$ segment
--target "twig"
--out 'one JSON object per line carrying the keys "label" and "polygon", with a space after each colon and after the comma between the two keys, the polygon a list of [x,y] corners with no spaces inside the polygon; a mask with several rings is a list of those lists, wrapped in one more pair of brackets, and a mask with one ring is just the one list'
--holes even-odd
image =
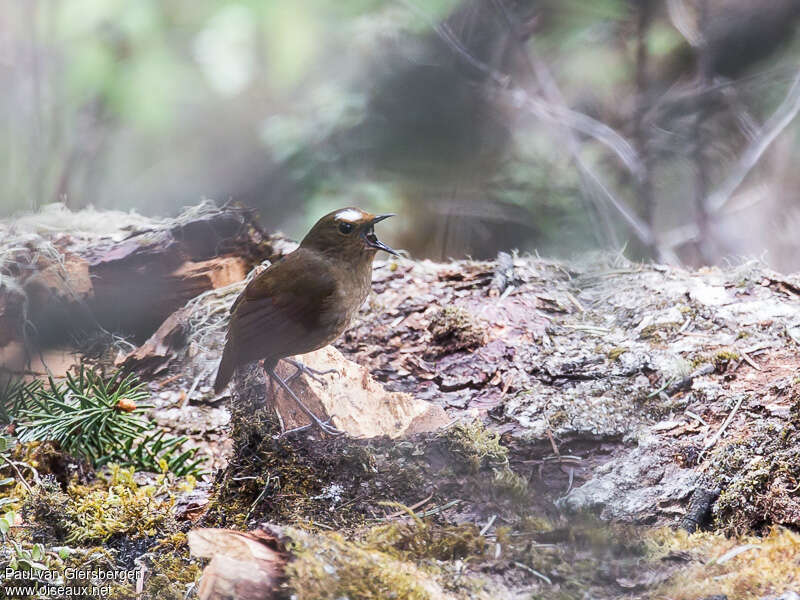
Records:
{"label": "twig", "polygon": [[560,462],[560,453],[552,432],[549,422],[545,432],[549,440],[554,453]]}
{"label": "twig", "polygon": [[272,474],[268,473],[266,482],[261,492],[251,505],[246,516],[245,521],[249,520],[250,516],[255,508],[258,504],[263,498],[266,493],[269,486],[271,482],[271,475]]}
{"label": "twig", "polygon": [[564,494],[564,497],[568,495],[572,489],[574,482],[574,473],[575,469],[571,467],[568,470],[569,479],[568,480],[568,485],[567,489]]}
{"label": "twig", "polygon": [[763,369],[744,351],[739,350],[739,353],[743,360],[757,371],[761,371]]}
{"label": "twig", "polygon": [[12,468],[17,475],[21,483],[22,483],[29,493],[32,493],[32,489],[28,483],[26,482],[21,473],[17,467],[15,463],[2,454],[0,454],[0,458],[8,465]]}
{"label": "twig", "polygon": [[648,399],[652,398],[658,395],[672,385],[674,379],[670,379],[660,387],[649,394],[645,397]]}
{"label": "twig", "polygon": [[488,531],[496,520],[497,516],[495,513],[489,520],[484,527],[480,530],[479,534],[480,536],[484,536]]}
{"label": "twig", "polygon": [[701,417],[695,413],[689,410],[684,410],[684,414],[698,421],[703,425],[707,427],[710,427],[709,423],[707,422]]}
{"label": "twig", "polygon": [[179,408],[183,408],[189,401],[191,396],[194,392],[202,378],[207,374],[207,370],[205,370],[198,375],[197,375],[193,382],[193,383],[185,397],[181,400],[179,404]]}
{"label": "twig", "polygon": [[714,364],[709,363],[701,366],[689,375],[669,386],[666,390],[666,394],[671,397],[675,395],[678,392],[691,386],[694,380],[695,379],[702,376],[708,375],[714,372],[716,368]]}
{"label": "twig", "polygon": [[[433,498],[433,493],[426,498],[408,507],[412,511],[417,509],[426,504]],[[407,513],[407,511],[403,509],[395,512],[387,515],[385,518],[388,519],[398,517],[403,515]]]}
{"label": "twig", "polygon": [[745,544],[736,547],[723,554],[722,556],[716,559],[712,559],[708,564],[709,566],[715,564],[720,565],[724,564],[740,554],[750,550],[761,549],[761,544]]}
{"label": "twig", "polygon": [[446,503],[446,504],[424,512],[417,514],[418,517],[422,518],[436,514],[454,506],[461,501],[457,499]]}
{"label": "twig", "polygon": [[612,331],[609,329],[596,326],[586,325],[573,325],[563,324],[562,326],[567,329],[578,331],[583,331],[589,333],[594,333],[600,335],[608,334]]}
{"label": "twig", "polygon": [[550,578],[526,565],[517,561],[514,561],[514,565],[525,570],[539,578],[547,583],[547,584],[552,585],[552,582]]}
{"label": "twig", "polygon": [[716,443],[727,428],[729,426],[744,400],[744,394],[739,399],[721,427],[709,441],[705,443],[703,451],[700,454],[700,460],[701,460],[706,451],[712,448]]}
{"label": "twig", "polygon": [[585,309],[574,295],[568,292],[566,294],[568,299],[576,306],[579,311],[579,312],[584,313]]}

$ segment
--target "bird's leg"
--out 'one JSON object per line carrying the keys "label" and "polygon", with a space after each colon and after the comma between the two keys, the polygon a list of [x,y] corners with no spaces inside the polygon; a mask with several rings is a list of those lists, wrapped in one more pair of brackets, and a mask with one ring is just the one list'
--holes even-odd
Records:
{"label": "bird's leg", "polygon": [[307,366],[301,362],[288,358],[281,359],[295,367],[298,370],[286,379],[287,383],[293,380],[302,374],[307,375],[323,386],[326,382],[319,377],[331,373],[336,372],[336,369],[332,368],[322,371]]}
{"label": "bird's leg", "polygon": [[[274,367],[269,370],[265,369],[270,377],[276,381],[283,389],[313,421],[320,430],[332,436],[336,436],[344,434],[344,432],[336,428],[328,422],[324,422],[311,411],[297,396],[283,379],[275,372]],[[286,431],[283,435],[300,430],[305,429],[302,427]]]}

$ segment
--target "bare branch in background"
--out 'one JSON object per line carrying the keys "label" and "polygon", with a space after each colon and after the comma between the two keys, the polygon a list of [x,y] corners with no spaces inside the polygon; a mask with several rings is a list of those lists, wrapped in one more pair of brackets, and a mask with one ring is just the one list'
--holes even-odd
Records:
{"label": "bare branch in background", "polygon": [[700,98],[711,84],[712,76],[710,65],[710,53],[707,42],[708,14],[708,0],[698,0],[698,26],[700,34],[700,42],[696,47],[698,59],[698,84],[694,132],[695,139],[692,153],[695,166],[695,216],[698,232],[698,248],[701,258],[706,262],[711,262],[711,256],[709,246],[711,239],[710,221],[707,200],[709,184],[709,170],[706,158],[706,133],[704,125],[709,114],[708,103]]}
{"label": "bare branch in background", "polygon": [[439,23],[408,0],[397,0],[417,15],[426,20],[440,37],[456,54],[481,73],[489,77],[492,82],[502,89],[508,89],[518,105],[527,105],[535,116],[551,122],[558,122],[592,137],[613,151],[627,169],[637,178],[641,176],[642,166],[640,158],[631,144],[611,127],[585,114],[571,109],[564,105],[551,102],[531,94],[526,90],[514,84],[510,75],[501,72],[476,58],[464,46],[449,26],[445,23]]}
{"label": "bare branch in background", "polygon": [[700,33],[693,22],[685,3],[684,0],[667,0],[667,6],[669,18],[673,25],[693,48],[700,45],[702,39]]}
{"label": "bare branch in background", "polygon": [[717,213],[722,210],[777,136],[791,123],[800,111],[800,72],[799,70],[784,100],[760,130],[753,141],[741,156],[736,167],[719,188],[708,198],[707,205],[711,213]]}
{"label": "bare branch in background", "polygon": [[[599,198],[605,201],[621,216],[628,227],[644,246],[650,249],[656,259],[677,264],[678,259],[670,250],[664,251],[658,247],[652,228],[638,217],[622,201],[615,197],[601,179],[586,163],[581,155],[578,141],[572,130],[566,126],[567,145],[574,162],[580,173],[582,181],[589,184],[590,198],[595,201]],[[553,105],[564,107],[565,103],[562,94],[549,70],[542,60],[531,58],[516,32],[517,27],[510,12],[501,0],[493,0],[493,3],[498,9],[517,40],[529,66],[546,99]],[[625,141],[633,155],[637,157],[638,168],[634,173],[639,179],[643,172],[639,159],[632,147]],[[601,209],[597,211],[603,216],[607,212]]]}
{"label": "bare branch in background", "polygon": [[[632,146],[611,128],[587,116],[567,108],[557,85],[541,61],[532,61],[528,53],[524,52],[525,59],[543,91],[547,103],[540,101],[518,86],[514,86],[512,92],[517,103],[528,107],[532,113],[551,122],[556,122],[568,132],[567,145],[584,184],[590,190],[587,194],[604,222],[606,233],[610,240],[614,240],[614,233],[605,208],[597,204],[598,199],[606,202],[621,216],[628,227],[644,246],[651,249],[657,259],[670,262],[679,262],[672,252],[658,249],[652,229],[640,219],[621,201],[615,197],[597,174],[592,171],[580,154],[579,142],[571,129],[576,129],[594,137],[613,150],[631,172],[639,179],[642,171],[641,162]],[[406,6],[429,23],[444,42],[460,57],[470,65],[489,77],[491,81],[503,88],[507,88],[512,85],[512,78],[477,59],[463,46],[447,24],[436,23],[429,15],[407,0],[399,0]],[[493,0],[518,42],[521,42],[516,24],[501,0]]]}
{"label": "bare branch in background", "polygon": [[629,142],[613,129],[607,125],[585,114],[573,110],[562,104],[556,104],[541,97],[529,93],[517,87],[511,92],[514,103],[519,107],[526,107],[532,114],[545,121],[568,127],[589,136],[613,151],[627,169],[636,179],[641,180],[644,172],[644,166],[637,151]]}
{"label": "bare branch in background", "polygon": [[[726,209],[735,192],[743,182],[775,139],[796,117],[800,110],[800,72],[799,70],[783,101],[768,120],[760,129],[754,139],[741,156],[736,166],[726,179],[706,201],[709,212],[717,220],[723,216],[722,211]],[[701,239],[702,233],[696,224],[688,224],[674,229],[661,236],[665,247],[673,248]],[[736,207],[736,212],[740,211],[743,207]],[[750,207],[753,203],[748,203],[745,207]]]}
{"label": "bare branch in background", "polygon": [[647,112],[648,82],[647,74],[649,53],[647,46],[647,37],[653,13],[653,0],[644,0],[638,5],[637,26],[637,42],[635,68],[635,82],[636,96],[634,112],[634,140],[638,152],[642,159],[642,166],[638,188],[639,202],[642,208],[643,220],[650,228],[654,226],[655,207],[648,147],[644,118]]}

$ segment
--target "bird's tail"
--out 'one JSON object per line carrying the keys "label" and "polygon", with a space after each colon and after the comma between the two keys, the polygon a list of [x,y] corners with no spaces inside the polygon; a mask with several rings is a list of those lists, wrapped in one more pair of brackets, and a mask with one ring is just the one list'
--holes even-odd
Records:
{"label": "bird's tail", "polygon": [[218,370],[214,385],[215,394],[221,393],[232,377],[236,366],[236,356],[229,339],[225,346]]}

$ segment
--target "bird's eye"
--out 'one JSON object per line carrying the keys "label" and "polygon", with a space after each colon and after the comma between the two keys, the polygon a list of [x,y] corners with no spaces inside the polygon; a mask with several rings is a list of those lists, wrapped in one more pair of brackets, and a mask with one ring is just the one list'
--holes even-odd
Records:
{"label": "bird's eye", "polygon": [[352,232],[355,226],[351,223],[345,222],[341,222],[339,225],[339,231],[344,234],[348,234]]}

